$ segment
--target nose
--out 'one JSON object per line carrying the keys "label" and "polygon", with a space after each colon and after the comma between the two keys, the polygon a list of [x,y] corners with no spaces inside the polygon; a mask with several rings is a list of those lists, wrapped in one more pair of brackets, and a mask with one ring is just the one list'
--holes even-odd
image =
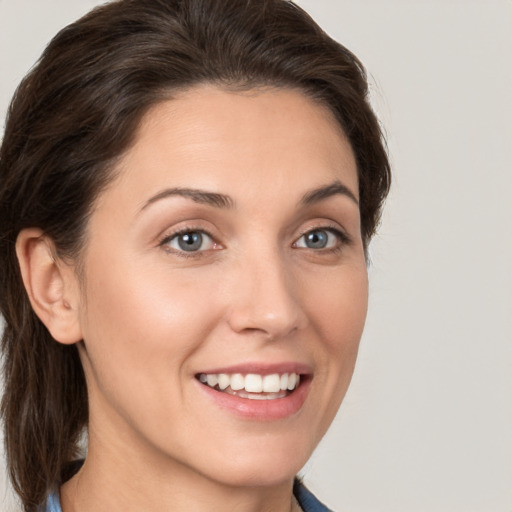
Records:
{"label": "nose", "polygon": [[298,291],[299,284],[292,271],[277,251],[270,251],[262,256],[244,259],[239,265],[231,287],[231,305],[228,316],[228,321],[232,329],[238,333],[260,333],[264,338],[273,340],[283,338],[304,327],[308,321],[300,299]]}

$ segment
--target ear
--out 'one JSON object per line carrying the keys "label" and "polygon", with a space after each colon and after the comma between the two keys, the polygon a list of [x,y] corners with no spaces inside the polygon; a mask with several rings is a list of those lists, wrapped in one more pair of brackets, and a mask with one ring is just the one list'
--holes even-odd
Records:
{"label": "ear", "polygon": [[16,243],[16,252],[24,285],[33,309],[39,318],[45,325],[54,339],[62,344],[72,344],[81,340],[82,336],[79,319],[80,296],[78,282],[73,267],[67,264],[57,257],[53,242],[39,228],[26,228],[19,233]]}

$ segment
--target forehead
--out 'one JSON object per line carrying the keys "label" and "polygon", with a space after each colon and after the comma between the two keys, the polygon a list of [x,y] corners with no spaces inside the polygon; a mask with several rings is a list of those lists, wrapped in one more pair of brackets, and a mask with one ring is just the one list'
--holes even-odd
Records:
{"label": "forehead", "polygon": [[133,145],[125,154],[118,165],[119,183],[114,188],[124,187],[143,196],[149,196],[163,186],[187,187],[192,185],[220,192],[265,192],[276,197],[296,187],[298,193],[340,178],[357,198],[357,171],[352,149],[339,123],[328,108],[297,90],[271,88],[239,92],[227,91],[211,85],[204,85],[185,91],[152,107],[143,118],[137,131]]}

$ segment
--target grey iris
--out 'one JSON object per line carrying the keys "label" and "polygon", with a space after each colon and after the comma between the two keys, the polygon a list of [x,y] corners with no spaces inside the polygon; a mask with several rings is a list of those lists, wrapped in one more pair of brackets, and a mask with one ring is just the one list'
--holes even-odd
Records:
{"label": "grey iris", "polygon": [[319,231],[314,231],[310,232],[305,235],[305,241],[307,248],[318,249],[324,248],[327,244],[328,240],[328,235],[326,231],[322,231],[318,230]]}
{"label": "grey iris", "polygon": [[179,235],[178,240],[178,244],[180,248],[185,251],[195,251],[200,249],[203,241],[203,235],[199,232],[190,232],[183,234]]}

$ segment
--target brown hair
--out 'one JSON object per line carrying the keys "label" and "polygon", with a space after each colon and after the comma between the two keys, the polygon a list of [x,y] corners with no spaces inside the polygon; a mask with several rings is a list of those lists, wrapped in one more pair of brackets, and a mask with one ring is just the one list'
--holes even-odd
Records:
{"label": "brown hair", "polygon": [[129,147],[141,118],[151,105],[169,97],[174,91],[202,83],[245,88],[268,86],[297,88],[328,106],[338,119],[354,150],[358,167],[362,233],[365,246],[374,233],[390,181],[389,165],[379,124],[368,103],[368,88],[364,68],[353,54],[325,34],[303,10],[286,0],[119,0],[96,9],[61,31],[51,42],[34,68],[19,85],[10,108],[0,155],[0,310],[6,321],[2,339],[5,387],[2,405],[7,458],[12,482],[27,512],[36,509],[53,487],[66,479],[66,467],[76,455],[79,436],[88,423],[87,390],[76,347],[57,343],[31,309],[21,278],[15,251],[16,238],[22,228],[40,227],[54,242],[60,257],[77,258],[84,243],[84,231],[93,202],[112,177],[113,162]]}

